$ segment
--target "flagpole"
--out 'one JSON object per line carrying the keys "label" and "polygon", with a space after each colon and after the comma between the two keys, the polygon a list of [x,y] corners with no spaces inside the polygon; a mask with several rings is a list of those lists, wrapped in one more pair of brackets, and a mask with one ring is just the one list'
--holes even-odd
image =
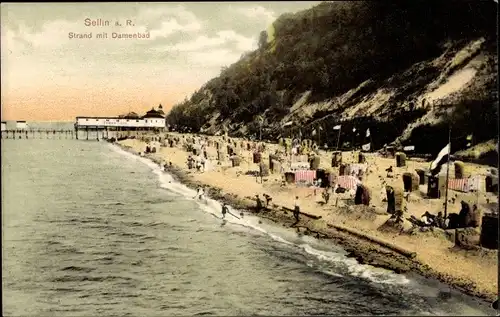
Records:
{"label": "flagpole", "polygon": [[355,150],[354,146],[355,136],[355,130],[353,130],[352,133],[353,133],[352,138],[352,142],[351,147],[353,153]]}
{"label": "flagpole", "polygon": [[341,131],[341,126],[340,124],[338,138],[337,142],[336,151],[338,151],[339,144]]}
{"label": "flagpole", "polygon": [[449,173],[449,166],[451,151],[451,124],[449,127],[449,133],[448,146],[449,144],[448,153],[447,165],[446,180],[446,185],[445,198],[445,202],[444,216],[445,220],[447,216],[448,198],[448,191]]}
{"label": "flagpole", "polygon": [[321,145],[320,144],[320,140],[321,126],[322,125],[318,124],[318,147],[319,149]]}
{"label": "flagpole", "polygon": [[370,130],[370,152],[374,151],[373,150],[372,147],[373,149],[373,145],[371,132]]}

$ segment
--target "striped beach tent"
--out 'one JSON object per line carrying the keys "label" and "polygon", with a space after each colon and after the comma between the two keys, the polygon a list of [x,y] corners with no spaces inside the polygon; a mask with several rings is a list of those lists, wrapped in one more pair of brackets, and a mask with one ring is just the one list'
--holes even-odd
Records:
{"label": "striped beach tent", "polygon": [[482,177],[478,175],[476,175],[468,178],[468,183],[469,191],[479,191],[485,188],[482,185]]}
{"label": "striped beach tent", "polygon": [[348,175],[341,175],[343,176],[338,176],[336,179],[336,183],[339,187],[344,188],[350,190],[356,189],[358,183],[360,183],[360,182],[356,177]]}
{"label": "striped beach tent", "polygon": [[468,183],[468,179],[464,178],[460,179],[449,179],[448,182],[448,188],[452,190],[464,192],[468,192],[469,190]]}
{"label": "striped beach tent", "polygon": [[480,189],[480,185],[481,179],[479,176],[474,176],[469,178],[455,179],[449,179],[448,184],[448,188],[452,190],[464,192],[477,191]]}
{"label": "striped beach tent", "polygon": [[312,183],[316,177],[316,171],[314,170],[299,170],[294,172],[295,174],[295,182],[297,183],[299,182]]}

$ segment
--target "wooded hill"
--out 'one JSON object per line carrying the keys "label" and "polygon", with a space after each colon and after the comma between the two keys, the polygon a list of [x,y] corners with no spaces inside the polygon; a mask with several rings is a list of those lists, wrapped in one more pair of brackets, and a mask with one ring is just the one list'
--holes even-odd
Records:
{"label": "wooded hill", "polygon": [[[298,133],[334,147],[337,142],[338,131],[331,128],[342,123],[341,144],[366,144],[365,129],[370,128],[373,149],[392,142],[415,146],[418,153],[435,153],[447,143],[449,122],[452,122],[453,150],[463,149],[467,145],[466,136],[472,133],[475,143],[497,138],[497,67],[496,26],[497,4],[493,1],[414,1],[365,1],[325,2],[308,10],[280,16],[267,31],[261,31],[258,49],[245,55],[237,62],[221,71],[220,75],[205,84],[187,100],[173,107],[167,118],[167,123],[178,130],[209,133],[220,133],[226,129],[231,136],[252,135],[258,138],[262,123],[262,138],[274,140],[281,135]],[[283,128],[284,123],[294,121],[291,127]],[[360,133],[352,133],[353,126]],[[311,138],[314,129],[318,132]]]}

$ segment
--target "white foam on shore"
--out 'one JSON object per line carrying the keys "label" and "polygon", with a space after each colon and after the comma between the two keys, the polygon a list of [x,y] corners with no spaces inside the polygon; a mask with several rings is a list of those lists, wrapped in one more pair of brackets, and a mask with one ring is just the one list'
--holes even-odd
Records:
{"label": "white foam on shore", "polygon": [[[330,252],[317,249],[311,246],[313,237],[304,236],[300,239],[300,243],[287,240],[286,234],[277,234],[265,229],[259,222],[259,218],[246,213],[244,217],[239,219],[230,215],[226,215],[227,222],[256,230],[271,237],[275,241],[302,249],[319,260],[331,263],[335,267],[343,268],[352,276],[367,279],[374,283],[400,285],[408,284],[411,281],[403,275],[384,269],[379,269],[369,265],[360,264],[357,260],[350,258],[338,252]],[[110,144],[111,148],[117,152],[132,160],[142,162],[152,169],[152,172],[158,176],[161,187],[187,198],[191,198],[196,195],[196,191],[178,182],[169,174],[163,171],[158,164],[147,158],[138,156],[124,150],[118,146]],[[221,215],[222,206],[218,201],[208,198],[205,200],[197,202],[202,210],[217,216]],[[229,207],[230,212],[240,218],[241,211]],[[324,273],[334,276],[340,277],[343,275],[326,269]],[[291,231],[288,235],[295,234]],[[289,240],[298,240],[293,238]]]}

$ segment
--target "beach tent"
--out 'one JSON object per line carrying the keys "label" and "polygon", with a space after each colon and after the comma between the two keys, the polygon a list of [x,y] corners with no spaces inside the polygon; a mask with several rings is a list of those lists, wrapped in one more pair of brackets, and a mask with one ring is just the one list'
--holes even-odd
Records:
{"label": "beach tent", "polygon": [[279,160],[278,156],[274,154],[269,154],[268,163],[268,164],[270,171],[274,171],[274,168],[273,163]]}
{"label": "beach tent", "polygon": [[218,150],[217,153],[217,160],[221,162],[225,161],[226,153],[221,150]]}
{"label": "beach tent", "polygon": [[405,172],[407,173],[403,173],[402,178],[403,179],[404,191],[407,192],[418,191],[419,189],[420,178],[419,178],[418,174],[410,172]]}
{"label": "beach tent", "polygon": [[257,164],[261,162],[262,158],[262,153],[258,152],[253,152],[253,163],[256,163]]}
{"label": "beach tent", "polygon": [[480,237],[480,243],[482,247],[490,249],[498,250],[498,215],[492,214],[485,214],[482,218],[481,232]]}
{"label": "beach tent", "polygon": [[487,175],[485,179],[485,186],[486,192],[497,192],[498,190],[498,176],[490,174],[491,175]]}
{"label": "beach tent", "polygon": [[397,152],[399,153],[396,153],[396,167],[405,167],[406,165],[406,154],[401,152]]}
{"label": "beach tent", "polygon": [[344,163],[341,163],[339,167],[339,176],[349,175],[348,174],[348,164]]}
{"label": "beach tent", "polygon": [[266,164],[262,162],[262,163],[259,164],[259,172],[262,177],[265,177],[269,176],[269,168]]}
{"label": "beach tent", "polygon": [[362,184],[358,184],[356,189],[355,198],[355,205],[364,205],[369,206],[370,200],[370,193],[369,188]]}
{"label": "beach tent", "polygon": [[309,158],[310,168],[311,170],[315,170],[319,168],[320,164],[320,157],[318,156],[312,156]]}
{"label": "beach tent", "polygon": [[241,160],[241,158],[235,155],[231,156],[230,158],[232,165],[232,167],[235,167],[240,166]]}
{"label": "beach tent", "polygon": [[417,169],[415,170],[417,174],[419,177],[419,185],[424,185],[426,183],[425,172],[423,169]]}
{"label": "beach tent", "polygon": [[404,205],[405,199],[404,201],[403,193],[398,189],[394,187],[390,186],[386,186],[387,202],[387,213],[391,214],[395,214],[404,211]]}
{"label": "beach tent", "polygon": [[331,167],[339,167],[342,162],[342,152],[338,151],[334,151],[332,155]]}
{"label": "beach tent", "polygon": [[395,148],[392,146],[386,146],[384,149],[384,155],[387,157],[394,157],[395,155]]}
{"label": "beach tent", "polygon": [[358,163],[363,164],[361,163],[366,163],[366,158],[364,154],[360,152],[358,155]]}
{"label": "beach tent", "polygon": [[293,172],[287,172],[286,171],[285,176],[286,183],[292,184],[295,183],[295,173]]}
{"label": "beach tent", "polygon": [[330,173],[327,171],[323,169],[317,169],[316,172],[316,179],[319,180],[321,179],[321,188],[326,188],[330,183]]}
{"label": "beach tent", "polygon": [[461,179],[469,177],[467,176],[465,172],[465,164],[461,161],[455,161],[454,164],[455,179]]}
{"label": "beach tent", "polygon": [[271,172],[274,173],[281,173],[281,163],[280,161],[276,159],[277,160],[272,160],[272,165]]}
{"label": "beach tent", "polygon": [[436,176],[428,175],[428,180],[427,197],[430,199],[437,199],[441,197],[441,195],[445,195],[446,187],[446,180],[445,176],[441,175]]}

